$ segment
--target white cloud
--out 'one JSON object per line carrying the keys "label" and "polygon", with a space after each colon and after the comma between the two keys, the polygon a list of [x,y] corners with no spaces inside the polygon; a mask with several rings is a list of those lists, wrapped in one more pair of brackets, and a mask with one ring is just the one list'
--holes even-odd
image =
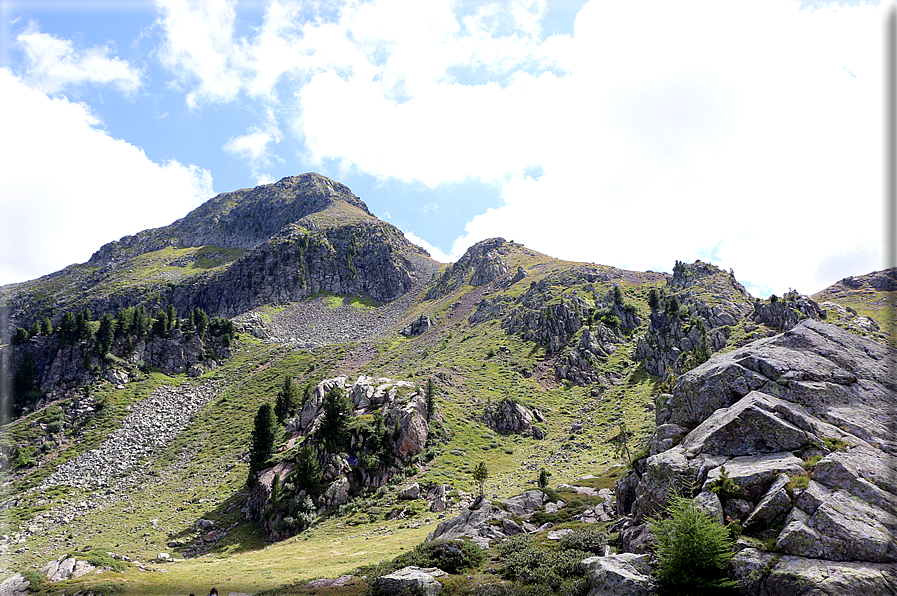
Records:
{"label": "white cloud", "polygon": [[0,233],[0,284],[31,279],[87,259],[102,244],[145,229],[169,224],[212,195],[212,181],[209,172],[196,166],[186,166],[174,161],[158,164],[148,159],[141,149],[110,136],[98,128],[98,120],[85,105],[71,102],[63,98],[52,99],[26,85],[5,68],[0,68],[0,111],[5,140],[0,146],[0,160],[4,165],[4,174],[0,179],[0,207],[5,225]]}
{"label": "white cloud", "polygon": [[252,170],[252,174],[256,184],[265,184],[275,181],[269,172],[273,162],[277,158],[273,155],[269,146],[278,143],[282,138],[273,115],[269,109],[268,120],[263,128],[254,127],[246,134],[231,138],[224,146],[225,151],[238,156],[248,161]]}
{"label": "white cloud", "polygon": [[[462,17],[451,0],[348,0],[332,18],[308,18],[307,4],[285,1],[267,3],[263,24],[250,38],[235,37],[234,2],[186,3],[160,0],[167,64],[180,72],[190,103],[233,100],[242,92],[262,100],[304,144],[304,156],[313,163],[330,162],[386,180],[418,181],[431,186],[472,178],[502,184],[504,205],[474,217],[451,253],[488,236],[513,237],[551,255],[640,269],[669,269],[675,259],[715,258],[755,286],[780,293],[790,286],[810,292],[842,276],[881,267],[881,38],[884,4],[800,9],[796,1],[758,0],[749,7],[709,0],[676,3],[654,0],[633,3],[590,0],[577,16],[573,35],[541,36],[545,1],[516,0],[482,5]],[[262,163],[272,145],[263,127],[235,140],[231,149],[253,163]],[[531,166],[543,170],[537,181],[522,175]],[[295,97],[277,95],[277,90],[290,89]]]}
{"label": "white cloud", "polygon": [[446,263],[452,262],[458,259],[460,255],[448,255],[438,248],[430,244],[426,241],[411,232],[403,231],[403,233],[406,239],[414,244],[423,248],[428,251],[433,259],[439,262]]}
{"label": "white cloud", "polygon": [[31,21],[25,31],[17,36],[16,41],[25,54],[27,65],[22,78],[32,87],[48,94],[57,93],[70,86],[89,83],[96,84],[113,84],[126,94],[133,93],[141,87],[141,72],[122,59],[109,56],[112,51],[110,47],[76,49],[72,41],[40,32],[36,24]]}

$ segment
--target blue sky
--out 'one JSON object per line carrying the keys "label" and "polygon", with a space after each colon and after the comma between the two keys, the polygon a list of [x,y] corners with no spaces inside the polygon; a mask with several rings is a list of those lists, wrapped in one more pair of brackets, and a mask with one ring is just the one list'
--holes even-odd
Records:
{"label": "blue sky", "polygon": [[818,4],[765,0],[750,3],[568,0],[539,1],[361,0],[314,2],[302,0],[0,1],[0,111],[4,121],[0,179],[0,207],[5,215],[0,242],[0,284],[26,280],[84,261],[104,243],[146,228],[167,225],[213,195],[313,170],[345,183],[380,217],[392,222],[442,260],[455,260],[473,242],[500,235],[557,257],[637,269],[670,270],[674,261],[700,258],[734,270],[757,296],[794,288],[811,293],[845,276],[882,268],[882,36],[885,13],[893,4]]}

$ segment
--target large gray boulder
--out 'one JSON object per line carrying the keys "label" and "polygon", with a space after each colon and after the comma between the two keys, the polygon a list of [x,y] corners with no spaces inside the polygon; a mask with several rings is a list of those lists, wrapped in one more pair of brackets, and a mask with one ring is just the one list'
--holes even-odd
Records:
{"label": "large gray boulder", "polygon": [[446,540],[460,538],[464,536],[471,538],[486,538],[490,540],[503,537],[496,534],[489,522],[500,521],[512,514],[498,507],[493,507],[489,499],[482,499],[477,509],[464,508],[459,515],[439,523],[434,531],[428,535],[427,540],[442,539]]}
{"label": "large gray boulder", "polygon": [[876,563],[836,562],[820,559],[767,553],[750,548],[737,552],[730,565],[733,577],[739,580],[741,594],[772,596],[842,596],[855,594],[865,596],[891,596],[897,592],[897,565]]}
{"label": "large gray boulder", "polygon": [[16,573],[0,583],[0,596],[27,596],[30,592],[30,582],[20,573]]}
{"label": "large gray boulder", "polygon": [[589,596],[652,596],[655,592],[652,576],[651,556],[647,554],[622,553],[613,555],[590,557],[582,561],[581,565],[586,573],[590,588]]}
{"label": "large gray boulder", "polygon": [[417,567],[409,566],[378,578],[378,587],[384,593],[390,596],[435,596],[441,593],[441,585],[429,571]]}

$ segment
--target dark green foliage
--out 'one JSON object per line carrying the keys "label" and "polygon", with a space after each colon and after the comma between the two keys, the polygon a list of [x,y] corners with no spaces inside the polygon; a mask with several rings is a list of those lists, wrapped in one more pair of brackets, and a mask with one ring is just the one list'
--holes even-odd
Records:
{"label": "dark green foliage", "polygon": [[167,332],[174,328],[178,327],[178,319],[175,307],[170,303],[167,308],[166,312],[168,323],[168,327]]}
{"label": "dark green foliage", "polygon": [[665,314],[674,317],[678,315],[680,310],[680,305],[677,297],[675,295],[668,298],[665,309]]}
{"label": "dark green foliage", "polygon": [[62,342],[65,343],[74,343],[77,338],[76,334],[77,328],[77,321],[74,314],[70,312],[67,312],[63,314],[58,331]]}
{"label": "dark green foliage", "polygon": [[36,449],[31,446],[21,446],[21,445],[16,448],[15,454],[11,461],[11,466],[13,469],[17,469],[34,466],[35,462]]}
{"label": "dark green foliage", "polygon": [[500,558],[503,566],[501,573],[504,578],[527,584],[543,584],[555,591],[567,580],[583,576],[583,571],[580,566],[580,562],[592,554],[581,550],[560,548],[556,549],[541,548],[535,544],[529,535],[520,534],[502,541],[499,546]]}
{"label": "dark green foliage", "polygon": [[15,333],[12,337],[10,343],[13,345],[20,345],[25,343],[29,340],[29,335],[28,330],[22,327],[18,327]]}
{"label": "dark green foliage", "polygon": [[298,389],[294,380],[289,375],[285,375],[283,384],[276,398],[274,409],[278,422],[282,424],[291,416],[295,414],[299,397]]}
{"label": "dark green foliage", "polygon": [[648,293],[647,300],[649,307],[652,311],[656,311],[660,305],[660,298],[658,293],[655,288],[651,288]]}
{"label": "dark green foliage", "polygon": [[541,468],[538,478],[538,486],[543,489],[548,486],[548,481],[550,474],[545,468]]}
{"label": "dark green foliage", "polygon": [[602,323],[606,326],[612,329],[617,329],[620,325],[620,321],[612,308],[603,308],[594,312],[594,320]]}
{"label": "dark green foliage", "polygon": [[167,337],[169,332],[170,325],[167,313],[164,311],[160,311],[156,314],[153,326],[153,333],[162,337]]}
{"label": "dark green foliage", "polygon": [[409,552],[404,553],[389,561],[384,561],[374,566],[360,568],[359,572],[366,576],[367,587],[364,593],[368,596],[382,596],[383,592],[379,588],[378,582],[379,578],[407,566],[430,567],[437,567],[449,573],[456,574],[469,569],[472,570],[482,567],[488,560],[484,551],[474,544],[464,539],[438,540],[421,543]]}
{"label": "dark green foliage", "polygon": [[198,335],[203,336],[210,323],[210,320],[206,312],[202,308],[196,307],[193,312],[193,323]]}
{"label": "dark green foliage", "polygon": [[616,283],[613,287],[613,300],[615,304],[619,305],[623,305],[623,293],[619,286]]}
{"label": "dark green foliage", "polygon": [[49,317],[46,315],[41,323],[41,333],[46,336],[52,335],[53,330],[53,326],[51,321]]}
{"label": "dark green foliage", "polygon": [[76,336],[78,340],[87,340],[91,338],[92,334],[92,329],[90,323],[92,319],[90,309],[85,309],[76,317]]}
{"label": "dark green foliage", "polygon": [[146,335],[151,325],[151,321],[146,309],[143,305],[135,307],[133,315],[133,322],[131,331],[138,337],[142,337]]}
{"label": "dark green foliage", "polygon": [[213,335],[222,337],[226,346],[230,346],[236,335],[236,328],[232,320],[221,317],[216,317],[209,322],[209,330]]}
{"label": "dark green foliage", "polygon": [[655,554],[657,558],[656,576],[659,594],[693,595],[734,593],[737,584],[726,577],[726,567],[733,554],[733,544],[728,530],[713,517],[697,506],[692,499],[678,494],[670,498],[666,507],[664,519],[653,518],[647,521],[655,537]]}
{"label": "dark green foliage", "polygon": [[39,324],[36,320],[30,328],[28,332],[28,338],[33,337],[39,334],[41,329],[40,322]]}
{"label": "dark green foliage", "polygon": [[268,402],[260,406],[255,417],[251,439],[250,458],[250,479],[263,468],[266,461],[273,455],[276,440],[279,434],[279,430],[273,408]]}
{"label": "dark green foliage", "polygon": [[720,470],[720,475],[709,484],[709,490],[717,494],[721,501],[725,502],[730,499],[741,498],[741,491],[739,485],[731,478],[723,465]]}
{"label": "dark green foliage", "polygon": [[673,268],[673,272],[674,276],[681,276],[687,274],[686,263],[676,260]]}
{"label": "dark green foliage", "polygon": [[116,320],[110,313],[105,313],[101,316],[97,335],[98,349],[101,354],[107,354],[111,349],[115,336]]}
{"label": "dark green foliage", "polygon": [[590,529],[578,529],[561,537],[559,544],[560,548],[566,550],[577,550],[603,556],[607,542],[607,536],[603,531]]}
{"label": "dark green foliage", "polygon": [[775,304],[777,303],[779,299],[777,295],[773,294],[769,297],[769,301],[771,304]]}
{"label": "dark green foliage", "polygon": [[472,474],[474,481],[478,483],[480,496],[483,497],[485,483],[489,475],[488,469],[485,462],[480,461],[474,468]]}
{"label": "dark green foliage", "polygon": [[322,486],[321,482],[322,478],[321,468],[314,450],[307,442],[299,450],[296,455],[294,471],[289,476],[295,487],[296,491],[306,490],[308,494],[317,497],[321,492]]}
{"label": "dark green foliage", "polygon": [[399,568],[411,565],[421,567],[437,567],[451,574],[456,574],[464,570],[478,568],[487,562],[487,556],[481,548],[468,540],[458,539],[454,540],[435,540],[418,544],[411,551],[401,554],[392,561]]}
{"label": "dark green foliage", "polygon": [[322,406],[324,413],[322,420],[316,432],[317,437],[332,451],[338,451],[347,437],[345,431],[352,413],[352,406],[342,389],[335,387],[325,394]]}

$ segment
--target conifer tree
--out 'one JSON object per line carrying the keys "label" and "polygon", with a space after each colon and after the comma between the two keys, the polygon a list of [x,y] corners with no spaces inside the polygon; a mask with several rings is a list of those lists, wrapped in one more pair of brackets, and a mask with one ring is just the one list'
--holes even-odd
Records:
{"label": "conifer tree", "polygon": [[76,320],[76,337],[80,340],[86,340],[91,338],[91,313],[89,309],[84,309],[78,316]]}
{"label": "conifer tree", "polygon": [[485,462],[480,461],[474,468],[472,473],[473,479],[479,484],[479,496],[484,497],[484,485],[489,476],[488,469]]}
{"label": "conifer tree", "polygon": [[63,343],[73,343],[76,337],[77,323],[74,313],[67,312],[63,315],[59,329],[60,338]]}
{"label": "conifer tree", "polygon": [[351,405],[342,389],[335,387],[325,394],[322,406],[324,411],[323,417],[317,431],[318,436],[322,439],[331,451],[341,446],[342,439],[351,414]]}
{"label": "conifer tree", "polygon": [[273,409],[270,403],[264,403],[259,408],[255,417],[251,439],[250,458],[250,480],[261,470],[265,463],[273,454],[278,432],[278,426]]}
{"label": "conifer tree", "polygon": [[53,326],[51,321],[49,317],[45,316],[41,324],[41,333],[46,336],[50,336],[53,331]]}
{"label": "conifer tree", "polygon": [[110,351],[114,340],[115,334],[116,321],[110,313],[104,313],[100,319],[99,327],[97,333],[98,346],[100,353],[104,355]]}
{"label": "conifer tree", "polygon": [[280,424],[284,423],[286,419],[293,415],[296,411],[299,398],[299,393],[295,382],[290,375],[285,375],[282,387],[277,396],[274,409],[277,419]]}
{"label": "conifer tree", "polygon": [[169,304],[166,312],[167,316],[167,327],[166,332],[170,332],[172,329],[177,327],[178,320],[177,315],[175,308],[172,304]]}

